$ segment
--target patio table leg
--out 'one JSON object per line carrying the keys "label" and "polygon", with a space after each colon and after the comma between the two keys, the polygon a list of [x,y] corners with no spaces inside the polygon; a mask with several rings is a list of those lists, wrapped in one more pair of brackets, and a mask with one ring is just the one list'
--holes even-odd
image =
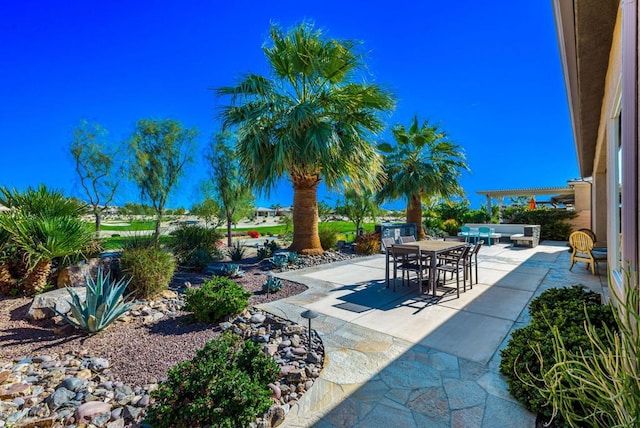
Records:
{"label": "patio table leg", "polygon": [[385,253],[385,272],[386,288],[389,288],[389,251],[390,250],[386,249]]}
{"label": "patio table leg", "polygon": [[430,269],[429,284],[431,288],[432,294],[435,298],[436,296],[437,280],[437,254],[435,251],[431,253],[430,261],[431,263]]}

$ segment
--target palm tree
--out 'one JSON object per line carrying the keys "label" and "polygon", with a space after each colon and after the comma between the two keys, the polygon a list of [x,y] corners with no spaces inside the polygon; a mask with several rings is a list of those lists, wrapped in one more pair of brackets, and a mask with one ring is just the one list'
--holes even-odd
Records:
{"label": "palm tree", "polygon": [[465,196],[459,181],[462,170],[469,170],[465,160],[464,152],[458,145],[448,140],[446,133],[437,126],[430,124],[426,119],[420,127],[417,116],[415,115],[408,130],[402,125],[398,124],[391,129],[396,143],[395,147],[385,142],[377,147],[386,154],[385,161],[385,171],[388,177],[379,194],[382,199],[391,199],[406,198],[408,202],[406,216],[406,222],[416,224],[418,237],[424,239],[425,235],[422,227],[422,201],[434,196],[446,199],[455,196]]}
{"label": "palm tree", "polygon": [[11,237],[12,242],[24,257],[28,270],[23,284],[26,294],[31,295],[43,291],[46,286],[51,269],[53,259],[80,253],[93,240],[93,233],[84,222],[77,218],[68,216],[46,217],[31,216],[20,213],[13,213],[0,215],[0,227],[7,231]]}
{"label": "palm tree", "polygon": [[24,276],[23,284],[26,294],[32,294],[40,292],[45,288],[52,264],[54,259],[78,254],[85,250],[93,239],[93,234],[87,224],[80,219],[80,215],[85,211],[85,205],[78,201],[64,196],[61,192],[47,189],[43,184],[36,189],[30,188],[24,192],[6,188],[0,188],[0,203],[12,209],[0,214],[0,240],[3,247],[15,249],[16,264],[20,279]]}
{"label": "palm tree", "polygon": [[317,187],[323,180],[330,189],[349,181],[352,187],[376,188],[377,173],[381,168],[381,159],[370,143],[372,137],[383,130],[385,125],[379,114],[392,110],[394,103],[392,97],[378,85],[363,83],[362,76],[355,76],[364,66],[363,57],[356,52],[356,43],[349,40],[326,39],[309,24],[303,23],[284,33],[277,25],[270,28],[271,45],[264,48],[273,78],[252,74],[245,77],[235,86],[217,88],[217,95],[230,97],[232,102],[221,111],[225,127],[237,126],[239,160],[246,178],[251,185],[268,194],[281,177],[288,176],[294,189],[293,218],[294,234],[291,249],[302,254],[322,254],[318,232]]}

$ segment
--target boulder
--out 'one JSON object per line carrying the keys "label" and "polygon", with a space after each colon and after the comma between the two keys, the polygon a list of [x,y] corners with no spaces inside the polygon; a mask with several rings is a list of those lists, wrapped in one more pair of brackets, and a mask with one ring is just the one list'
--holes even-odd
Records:
{"label": "boulder", "polygon": [[57,287],[60,288],[71,286],[72,287],[84,287],[85,283],[85,277],[87,276],[95,278],[99,267],[105,272],[111,272],[112,278],[113,279],[117,277],[119,270],[119,260],[111,257],[106,257],[104,258],[93,258],[75,265],[69,266],[61,270],[58,275],[57,282]]}
{"label": "boulder", "polygon": [[[65,314],[69,312],[71,308],[71,297],[66,288],[62,288],[43,293],[35,296],[27,314],[27,317],[33,320],[40,320],[54,317],[55,315],[54,308],[61,313]],[[84,301],[86,293],[85,287],[74,287],[74,289],[78,295],[81,301]]]}

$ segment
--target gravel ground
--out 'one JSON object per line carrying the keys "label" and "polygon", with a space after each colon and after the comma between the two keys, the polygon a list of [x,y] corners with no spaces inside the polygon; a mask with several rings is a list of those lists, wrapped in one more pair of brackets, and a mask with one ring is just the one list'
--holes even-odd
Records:
{"label": "gravel ground", "polygon": [[[68,351],[88,349],[92,356],[104,357],[110,361],[114,377],[127,384],[140,386],[165,380],[168,369],[177,363],[189,359],[210,340],[220,335],[218,324],[189,323],[187,313],[179,312],[173,317],[166,318],[152,324],[143,324],[139,318],[129,323],[117,322],[96,335],[79,334],[76,330],[58,326],[52,320],[28,321],[25,316],[33,299],[5,297],[0,297],[0,361],[22,357],[46,354],[63,354]],[[246,275],[236,281],[254,294],[250,299],[250,305],[276,300],[303,292],[305,285],[283,280],[283,290],[267,295],[260,289],[266,279],[264,265],[255,259],[249,259],[240,264]],[[209,275],[179,272],[175,276],[170,287],[175,290],[181,290],[187,280],[193,286],[199,286]]]}

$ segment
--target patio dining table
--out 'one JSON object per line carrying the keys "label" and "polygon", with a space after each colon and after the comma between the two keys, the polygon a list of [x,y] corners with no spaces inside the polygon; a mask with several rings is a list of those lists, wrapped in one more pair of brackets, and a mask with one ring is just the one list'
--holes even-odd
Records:
{"label": "patio dining table", "polygon": [[[437,263],[438,255],[449,251],[465,247],[466,243],[464,242],[459,242],[432,240],[425,240],[404,244],[395,244],[392,246],[409,250],[416,250],[416,255],[425,255],[430,256],[430,270],[428,288],[434,297],[436,296],[437,280]],[[386,267],[385,274],[386,287],[389,288],[389,257],[390,251],[386,251],[386,256],[385,263]]]}

